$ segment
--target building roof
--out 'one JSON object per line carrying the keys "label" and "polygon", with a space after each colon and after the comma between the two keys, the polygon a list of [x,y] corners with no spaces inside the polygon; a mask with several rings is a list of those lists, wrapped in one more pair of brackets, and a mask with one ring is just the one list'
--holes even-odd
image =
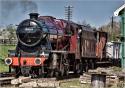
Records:
{"label": "building roof", "polygon": [[114,12],[114,16],[119,16],[120,12],[124,10],[125,8],[125,4],[123,5]]}

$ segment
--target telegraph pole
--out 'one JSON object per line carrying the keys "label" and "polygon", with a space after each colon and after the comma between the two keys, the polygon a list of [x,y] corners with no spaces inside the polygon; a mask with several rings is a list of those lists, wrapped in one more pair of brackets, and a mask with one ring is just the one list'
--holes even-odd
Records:
{"label": "telegraph pole", "polygon": [[73,7],[69,5],[70,6],[65,6],[65,19],[69,21],[71,21],[72,17],[72,11]]}
{"label": "telegraph pole", "polygon": [[114,27],[114,17],[112,15],[111,20],[111,30],[112,28],[111,35],[112,41],[114,41],[114,29],[113,31]]}

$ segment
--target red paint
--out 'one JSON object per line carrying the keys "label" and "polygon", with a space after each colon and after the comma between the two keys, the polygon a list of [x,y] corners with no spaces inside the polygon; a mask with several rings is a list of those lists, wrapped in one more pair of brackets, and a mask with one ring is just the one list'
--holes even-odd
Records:
{"label": "red paint", "polygon": [[[20,60],[20,65],[23,66],[38,66],[40,65],[36,65],[35,62],[35,57],[21,57]],[[19,66],[19,58],[17,57],[12,57],[12,64],[10,65],[15,66]],[[45,63],[44,62],[46,58],[45,57],[41,57],[41,65]],[[24,61],[26,61],[26,64],[24,64]]]}
{"label": "red paint", "polygon": [[77,45],[77,35],[73,35],[72,37],[71,35],[70,46],[70,51],[72,52],[76,51]]}

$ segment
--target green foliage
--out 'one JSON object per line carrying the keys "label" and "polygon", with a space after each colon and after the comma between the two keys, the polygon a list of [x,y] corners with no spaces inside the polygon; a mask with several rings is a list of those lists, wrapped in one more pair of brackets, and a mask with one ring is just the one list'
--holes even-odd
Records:
{"label": "green foliage", "polygon": [[3,59],[7,57],[8,55],[8,50],[15,49],[15,45],[0,45],[0,59]]}
{"label": "green foliage", "polygon": [[8,50],[15,49],[15,46],[13,45],[0,45],[0,72],[4,72],[8,71],[8,66],[4,64],[4,60],[8,55]]}
{"label": "green foliage", "polygon": [[[113,25],[110,21],[107,25],[104,25],[97,30],[100,30],[108,33],[108,41],[117,41],[119,39],[117,38],[120,34],[120,23],[119,22],[115,22],[114,20]],[[112,26],[113,26],[113,27],[112,28]]]}
{"label": "green foliage", "polygon": [[9,71],[9,67],[2,62],[0,60],[0,72],[8,72]]}
{"label": "green foliage", "polygon": [[10,44],[12,39],[16,39],[16,28],[12,25],[8,25],[6,28],[6,29],[9,33],[8,38],[10,42]]}

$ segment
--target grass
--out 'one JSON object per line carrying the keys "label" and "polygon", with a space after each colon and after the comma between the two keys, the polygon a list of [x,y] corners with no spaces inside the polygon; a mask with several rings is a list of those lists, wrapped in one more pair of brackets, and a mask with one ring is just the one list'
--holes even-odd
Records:
{"label": "grass", "polygon": [[[61,86],[58,88],[92,88],[91,84],[81,84],[79,80],[77,79],[75,80],[62,83],[61,82]],[[121,86],[116,86],[115,84],[109,87],[105,87],[108,88],[125,88],[124,85],[118,84]],[[107,85],[106,84],[106,86],[107,86]]]}
{"label": "grass", "polygon": [[122,70],[122,68],[114,66],[112,68],[114,72],[121,72]]}
{"label": "grass", "polygon": [[15,49],[15,45],[0,45],[0,58],[4,59],[5,58],[8,56],[8,50]]}
{"label": "grass", "polygon": [[8,66],[4,64],[4,60],[7,56],[8,58],[8,50],[15,49],[15,46],[13,45],[0,45],[0,72],[4,72],[8,71]]}
{"label": "grass", "polygon": [[0,72],[8,72],[9,71],[9,67],[2,62],[0,62]]}
{"label": "grass", "polygon": [[60,88],[90,88],[90,84],[81,84],[79,80],[77,80],[79,79],[67,82],[61,83],[61,84]]}

